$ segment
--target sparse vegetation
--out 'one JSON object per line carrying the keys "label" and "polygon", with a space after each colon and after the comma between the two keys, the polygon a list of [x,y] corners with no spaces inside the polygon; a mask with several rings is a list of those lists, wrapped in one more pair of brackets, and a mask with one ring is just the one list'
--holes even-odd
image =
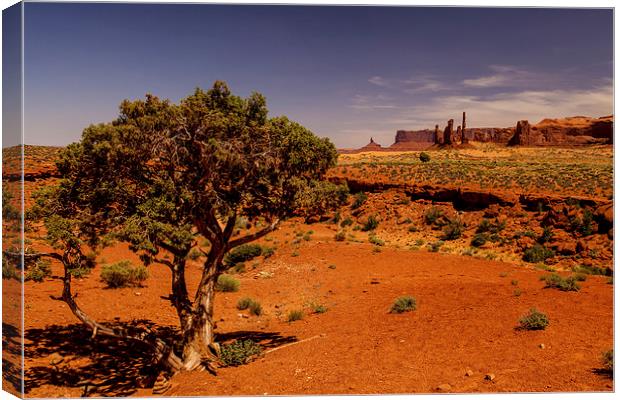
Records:
{"label": "sparse vegetation", "polygon": [[608,371],[613,373],[614,369],[614,351],[615,350],[611,349],[607,351],[605,351],[602,355],[602,361],[605,369]]}
{"label": "sparse vegetation", "polygon": [[419,156],[419,160],[424,163],[430,162],[431,158],[429,154],[425,152],[421,152]]}
{"label": "sparse vegetation", "polygon": [[215,291],[226,292],[238,292],[240,285],[240,281],[235,278],[227,274],[223,274],[218,277],[217,282],[215,286]]}
{"label": "sparse vegetation", "polygon": [[260,256],[263,250],[261,246],[257,244],[245,244],[235,248],[231,251],[225,256],[224,261],[227,265],[233,265],[239,262],[243,262],[251,260],[256,257]]}
{"label": "sparse vegetation", "polygon": [[532,263],[538,263],[543,262],[549,258],[553,257],[555,255],[553,251],[540,244],[537,243],[524,251],[523,260]]}
{"label": "sparse vegetation", "polygon": [[396,299],[391,307],[390,312],[393,313],[401,313],[416,310],[417,306],[416,299],[411,296],[403,296]]}
{"label": "sparse vegetation", "polygon": [[292,310],[288,313],[287,317],[287,321],[289,322],[293,322],[298,320],[302,320],[304,316],[304,312],[301,310]]}
{"label": "sparse vegetation", "polygon": [[549,322],[548,317],[543,313],[539,311],[535,308],[531,308],[528,314],[524,315],[519,321],[519,325],[520,329],[527,330],[544,330],[548,326]]}
{"label": "sparse vegetation", "polygon": [[580,287],[577,283],[577,279],[573,276],[565,278],[557,274],[553,273],[554,274],[547,275],[540,278],[545,281],[545,288],[553,288],[558,289],[562,291],[579,291]]}
{"label": "sparse vegetation", "polygon": [[100,276],[109,288],[118,288],[136,286],[141,286],[144,281],[148,278],[148,270],[143,265],[133,267],[129,260],[124,260],[116,263],[105,265],[102,268]]}
{"label": "sparse vegetation", "polygon": [[443,227],[443,233],[442,240],[455,240],[460,238],[462,234],[465,227],[461,220],[459,218],[455,218],[449,220]]}
{"label": "sparse vegetation", "polygon": [[226,366],[236,366],[245,364],[255,357],[259,356],[262,352],[261,346],[252,340],[246,340],[242,341],[238,340],[228,344],[221,345],[221,350],[220,361]]}
{"label": "sparse vegetation", "polygon": [[379,222],[377,219],[374,215],[370,215],[365,222],[361,230],[364,231],[369,231],[373,230],[377,228],[379,224]]}
{"label": "sparse vegetation", "polygon": [[359,192],[354,196],[354,200],[351,206],[352,209],[357,209],[359,208],[367,201],[368,197],[364,192]]}

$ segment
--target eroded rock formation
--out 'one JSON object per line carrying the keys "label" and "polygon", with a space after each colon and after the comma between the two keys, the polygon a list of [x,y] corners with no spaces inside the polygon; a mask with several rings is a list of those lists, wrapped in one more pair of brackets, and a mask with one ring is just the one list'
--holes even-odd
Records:
{"label": "eroded rock formation", "polygon": [[528,120],[522,120],[518,121],[514,135],[509,141],[508,145],[513,146],[521,145],[521,146],[525,145],[529,145],[533,144],[532,138],[530,136],[530,126]]}

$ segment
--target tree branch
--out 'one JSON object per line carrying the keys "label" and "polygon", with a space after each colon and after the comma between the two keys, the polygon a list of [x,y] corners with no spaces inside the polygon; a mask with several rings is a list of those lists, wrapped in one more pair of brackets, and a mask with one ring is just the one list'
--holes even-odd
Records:
{"label": "tree branch", "polygon": [[251,242],[260,238],[275,230],[279,224],[280,220],[276,218],[276,220],[266,227],[261,230],[254,233],[233,240],[228,243],[227,249],[231,249],[238,246]]}

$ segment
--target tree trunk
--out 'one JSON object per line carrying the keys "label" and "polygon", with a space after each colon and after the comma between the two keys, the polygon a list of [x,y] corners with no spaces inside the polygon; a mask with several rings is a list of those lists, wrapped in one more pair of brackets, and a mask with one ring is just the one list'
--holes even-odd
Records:
{"label": "tree trunk", "polygon": [[182,333],[190,327],[192,316],[192,309],[188,294],[185,278],[185,270],[186,262],[184,257],[179,257],[175,256],[174,261],[171,267],[172,277],[172,302],[177,312],[179,319]]}
{"label": "tree trunk", "polygon": [[194,302],[194,310],[192,314],[190,327],[184,333],[183,358],[184,368],[188,370],[193,370],[204,366],[214,373],[214,365],[218,358],[213,349],[214,336],[213,311],[213,304],[216,281],[219,275],[218,266],[223,258],[224,252],[218,249],[212,249],[205,263],[202,278],[197,290],[196,296]]}

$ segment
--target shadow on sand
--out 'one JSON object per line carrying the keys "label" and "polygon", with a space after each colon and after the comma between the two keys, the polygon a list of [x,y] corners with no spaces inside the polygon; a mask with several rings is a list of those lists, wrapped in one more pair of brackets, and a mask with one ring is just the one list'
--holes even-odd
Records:
{"label": "shadow on sand", "polygon": [[[153,386],[158,372],[151,364],[152,355],[149,351],[134,344],[103,337],[91,338],[92,332],[80,323],[67,326],[52,325],[44,329],[28,329],[25,334],[25,356],[35,365],[27,369],[25,376],[26,394],[35,388],[46,385],[80,388],[82,396],[128,396],[134,394],[138,388],[148,388]],[[222,342],[250,339],[260,343],[266,349],[277,347],[297,340],[294,336],[283,337],[276,333],[252,331],[240,331],[217,335],[217,341]],[[147,319],[129,323],[115,322],[114,326],[130,329],[137,327],[150,330],[169,343],[178,336],[178,330],[174,327],[157,325]]]}

